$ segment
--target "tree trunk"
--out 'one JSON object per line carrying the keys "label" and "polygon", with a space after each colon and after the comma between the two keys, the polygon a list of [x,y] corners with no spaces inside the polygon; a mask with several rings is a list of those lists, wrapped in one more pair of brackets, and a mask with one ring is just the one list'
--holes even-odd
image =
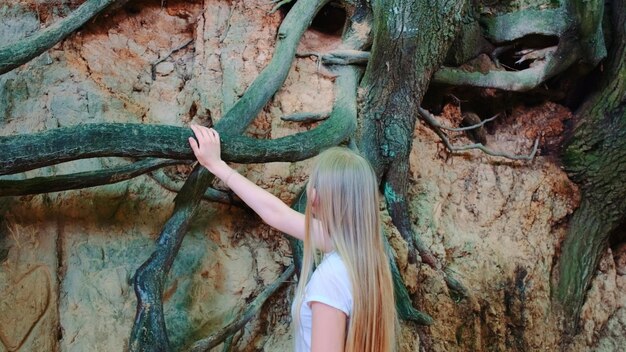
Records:
{"label": "tree trunk", "polygon": [[434,72],[441,66],[461,26],[461,20],[468,7],[465,0],[448,2],[396,1],[375,1],[373,6],[375,30],[372,54],[362,84],[365,92],[361,109],[362,123],[356,136],[359,148],[372,164],[381,183],[388,208],[394,224],[409,245],[409,261],[416,262],[416,249],[424,261],[434,267],[438,267],[434,258],[419,238],[413,234],[407,204],[409,160],[415,124],[418,114],[418,109]]}
{"label": "tree trunk", "polygon": [[571,219],[568,233],[564,243],[560,261],[558,284],[556,295],[564,310],[566,326],[569,333],[576,333],[579,316],[585,296],[601,257],[606,251],[609,238],[626,220],[626,119],[626,10],[624,1],[614,1],[612,11],[613,43],[599,91],[584,104],[577,113],[577,123],[572,136],[567,143],[563,157],[563,163],[570,175],[581,187],[582,199],[580,207],[575,211]]}

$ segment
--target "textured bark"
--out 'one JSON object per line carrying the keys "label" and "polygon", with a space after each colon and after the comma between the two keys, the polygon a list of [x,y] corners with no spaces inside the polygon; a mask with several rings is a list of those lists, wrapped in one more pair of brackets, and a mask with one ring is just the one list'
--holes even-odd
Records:
{"label": "textured bark", "polygon": [[84,172],[66,175],[61,175],[46,177],[39,177],[23,180],[0,180],[0,197],[45,193],[84,188],[116,183],[130,179],[162,167],[184,163],[183,162],[174,160],[152,159],[145,159],[131,164],[103,170]]}
{"label": "textured bark", "polygon": [[198,206],[206,189],[215,177],[199,164],[186,181],[183,188],[175,200],[175,208],[173,214],[165,224],[157,242],[157,247],[151,256],[136,272],[133,279],[134,287],[137,298],[137,309],[129,343],[130,351],[171,351],[163,311],[163,296],[165,280],[189,227],[191,221],[198,210]]}
{"label": "textured bark", "polygon": [[606,252],[609,236],[626,223],[626,131],[626,7],[624,1],[614,1],[612,11],[613,43],[605,69],[605,75],[598,92],[585,103],[576,114],[577,122],[572,136],[566,145],[563,162],[566,169],[574,181],[580,185],[582,197],[581,205],[573,214],[569,224],[569,230],[563,245],[559,266],[559,278],[556,295],[564,310],[566,326],[571,334],[577,330],[580,312],[584,299],[601,257]]}
{"label": "textured bark", "polygon": [[425,263],[439,269],[436,259],[412,230],[407,203],[409,157],[418,109],[434,72],[441,66],[461,26],[461,19],[467,8],[467,1],[461,0],[448,2],[402,1],[375,1],[374,6],[375,35],[370,61],[362,85],[365,90],[362,108],[362,123],[357,134],[357,141],[359,148],[371,162],[382,184],[387,205],[394,224],[409,245],[409,261],[416,262],[417,250]]}
{"label": "textured bark", "polygon": [[595,67],[599,61],[606,57],[606,50],[602,28],[602,21],[604,13],[604,2],[597,0],[586,1],[580,0],[565,1],[558,9],[542,10],[522,10],[497,16],[480,19],[490,42],[508,45],[524,37],[533,35],[554,36],[560,38],[554,51],[546,51],[544,59],[535,61],[529,68],[519,71],[507,71],[471,72],[458,68],[443,67],[435,73],[433,80],[438,83],[457,86],[468,86],[498,89],[512,91],[527,91],[538,87],[549,79],[563,72],[576,63],[584,64],[586,69]]}
{"label": "textured bark", "polygon": [[[20,135],[0,137],[0,150],[7,151],[0,154],[0,175],[12,174],[73,160],[93,157],[114,156],[139,158],[144,157],[155,157],[188,160],[195,159],[188,145],[188,138],[194,136],[190,128],[162,125],[151,125],[116,123],[103,123],[82,125],[55,129],[35,134]],[[330,118],[317,127],[311,130],[272,140],[259,140],[244,136],[229,135],[225,132],[222,136],[222,153],[224,160],[241,163],[256,163],[276,161],[295,161],[307,159],[315,155],[322,149],[336,145],[349,137],[356,127],[354,119],[346,118],[352,108],[349,102],[339,100]],[[230,126],[219,125],[214,127],[220,132],[230,130]],[[32,143],[37,139],[37,144]]]}

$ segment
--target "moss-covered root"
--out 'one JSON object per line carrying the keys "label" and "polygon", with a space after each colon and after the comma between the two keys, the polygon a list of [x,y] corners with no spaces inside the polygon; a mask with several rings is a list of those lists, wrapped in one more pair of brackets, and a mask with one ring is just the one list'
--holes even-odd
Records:
{"label": "moss-covered root", "polygon": [[65,175],[60,175],[19,180],[0,180],[0,197],[7,196],[13,196],[46,193],[85,188],[115,183],[127,180],[166,166],[181,164],[185,161],[162,159],[154,159],[150,158],[130,164],[102,170],[83,172]]}
{"label": "moss-covered root", "polygon": [[527,91],[537,87],[549,79],[563,72],[575,63],[581,61],[589,67],[594,67],[607,56],[602,29],[602,21],[604,13],[604,2],[600,0],[570,0],[564,2],[563,6],[557,9],[527,10],[522,10],[498,16],[480,19],[485,28],[487,37],[494,43],[509,43],[529,35],[542,35],[555,36],[559,37],[559,43],[555,50],[547,50],[542,61],[535,62],[531,67],[520,71],[490,71],[486,73],[476,72],[470,72],[457,68],[443,67],[438,70],[433,77],[434,82],[450,85],[470,86],[488,88],[494,88],[511,91]]}
{"label": "moss-covered root", "polygon": [[563,161],[565,167],[571,178],[580,185],[582,192],[581,204],[571,217],[567,235],[562,248],[559,266],[559,279],[555,294],[564,311],[566,328],[569,333],[575,333],[578,327],[580,310],[601,256],[605,253],[611,234],[626,223],[626,141],[626,2],[622,0],[612,2],[612,21],[614,37],[605,68],[605,73],[599,92],[590,98],[576,114],[576,123],[573,135],[566,145]]}
{"label": "moss-covered root", "polygon": [[247,322],[251,320],[256,315],[268,298],[272,296],[281,285],[295,273],[295,266],[292,264],[280,275],[278,279],[268,286],[250,303],[246,309],[228,324],[218,331],[212,334],[208,337],[198,341],[191,347],[190,351],[195,352],[204,352],[209,351],[243,328]]}
{"label": "moss-covered root", "polygon": [[129,0],[87,0],[67,17],[39,32],[16,43],[0,47],[0,74],[8,72],[28,62],[53,46],[65,38],[92,18],[112,4],[119,4],[127,2]]}
{"label": "moss-covered root", "polygon": [[433,81],[437,83],[458,86],[468,86],[488,88],[495,88],[508,91],[516,91],[521,92],[528,91],[535,88],[547,80],[564,71],[579,59],[579,48],[572,42],[568,41],[564,41],[556,50],[547,52],[543,61],[530,68],[519,71],[490,71],[486,73],[478,72],[470,72],[459,68],[443,67],[436,72],[433,77]]}
{"label": "moss-covered root", "polygon": [[[107,156],[142,157],[157,157],[177,159],[194,159],[193,154],[188,144],[188,138],[194,135],[191,129],[177,126],[111,123],[81,125],[50,130],[39,133],[9,136],[0,136],[0,175],[12,174],[59,163],[83,158]],[[338,76],[335,83],[336,98],[329,118],[313,129],[276,139],[266,140],[259,140],[249,137],[222,133],[230,129],[229,125],[218,123],[216,128],[222,135],[222,156],[224,160],[242,163],[259,163],[275,161],[298,161],[313,157],[325,148],[336,145],[348,139],[356,129],[357,108],[356,104],[357,86],[362,73],[361,69],[351,66],[337,68]]]}
{"label": "moss-covered root", "polygon": [[[303,252],[303,242],[285,234],[289,238],[291,251],[292,251],[292,258],[296,271],[296,275],[300,275],[302,266]],[[307,200],[306,189],[306,184],[300,191],[296,197],[294,202],[291,207],[295,210],[303,214],[305,213]]]}
{"label": "moss-covered root", "polygon": [[191,220],[197,211],[200,200],[214,177],[199,164],[193,171],[175,200],[175,207],[172,215],[164,226],[157,242],[155,250],[151,256],[136,272],[134,276],[134,288],[137,298],[137,308],[134,323],[129,342],[129,351],[136,352],[170,351],[169,341],[164,318],[162,297],[165,280],[189,226]]}
{"label": "moss-covered root", "polygon": [[[116,156],[138,158],[153,157],[174,159],[193,160],[194,156],[188,144],[188,138],[193,136],[192,129],[174,126],[119,123],[98,123],[59,128],[38,133],[7,136],[0,136],[0,175],[12,174],[73,160],[94,157]],[[224,160],[241,163],[259,163],[277,161],[299,161],[315,156],[321,150],[337,144],[347,139],[353,132],[356,127],[356,91],[348,91],[329,118],[317,127],[311,130],[271,140],[260,140],[245,136],[222,136],[222,155]],[[338,79],[350,86],[350,81],[358,80],[359,75],[355,68],[348,67],[346,76]],[[215,126],[219,133],[227,129],[227,125]]]}

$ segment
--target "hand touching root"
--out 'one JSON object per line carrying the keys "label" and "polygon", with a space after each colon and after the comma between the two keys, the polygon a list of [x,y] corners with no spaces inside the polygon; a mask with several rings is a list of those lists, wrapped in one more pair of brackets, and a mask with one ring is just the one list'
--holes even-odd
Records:
{"label": "hand touching root", "polygon": [[194,132],[196,139],[192,137],[189,138],[189,143],[199,163],[205,167],[210,171],[213,171],[222,162],[220,156],[221,151],[220,144],[220,138],[218,132],[214,129],[192,124],[190,127]]}

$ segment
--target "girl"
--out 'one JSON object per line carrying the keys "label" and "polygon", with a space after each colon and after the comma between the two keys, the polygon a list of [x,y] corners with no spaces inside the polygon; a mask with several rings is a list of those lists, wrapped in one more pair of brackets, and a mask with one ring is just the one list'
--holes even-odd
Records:
{"label": "girl", "polygon": [[[305,216],[294,210],[275,197],[236,172],[220,159],[220,138],[215,130],[192,125],[197,141],[190,137],[189,142],[198,162],[218,177],[268,224],[278,230],[304,241],[304,253],[302,269],[293,307],[296,352],[332,352],[337,351],[360,352],[385,352],[395,350],[396,314],[392,279],[380,232],[377,182],[372,168],[364,158],[345,148],[332,148],[320,154],[307,184],[307,203]],[[324,252],[324,258],[313,273],[313,262],[317,251]]]}

